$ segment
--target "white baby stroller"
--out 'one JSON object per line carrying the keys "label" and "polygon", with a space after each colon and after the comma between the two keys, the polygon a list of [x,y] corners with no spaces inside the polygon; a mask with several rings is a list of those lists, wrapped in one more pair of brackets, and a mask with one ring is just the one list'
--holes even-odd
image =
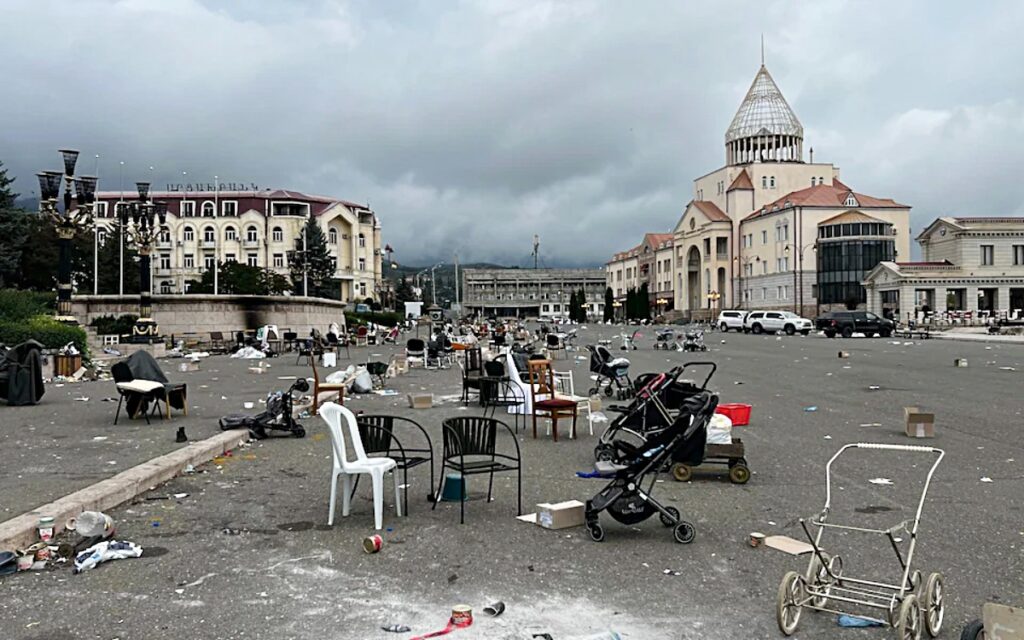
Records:
{"label": "white baby stroller", "polygon": [[654,349],[657,350],[661,349],[668,350],[679,350],[680,346],[676,336],[675,330],[671,328],[665,328],[657,331],[656,334],[656,340],[654,344]]}
{"label": "white baby stroller", "polygon": [[590,396],[599,394],[602,390],[607,397],[615,396],[620,399],[625,399],[633,395],[633,386],[628,373],[630,361],[622,357],[614,357],[610,350],[603,345],[589,345],[585,347],[591,352],[590,365],[590,370],[595,376],[595,386],[588,391]]}
{"label": "white baby stroller", "polygon": [[704,352],[708,350],[704,340],[704,332],[701,330],[694,330],[685,332],[685,338],[681,350],[685,352]]}

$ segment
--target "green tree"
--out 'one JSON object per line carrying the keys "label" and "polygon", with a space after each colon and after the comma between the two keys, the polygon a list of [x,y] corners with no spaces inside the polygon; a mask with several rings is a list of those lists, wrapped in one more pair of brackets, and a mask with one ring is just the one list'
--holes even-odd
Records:
{"label": "green tree", "polygon": [[395,310],[404,313],[404,302],[415,301],[415,293],[407,277],[403,275],[395,287]]}
{"label": "green tree", "polygon": [[[99,248],[98,255],[98,294],[117,294],[121,291],[119,280],[121,273],[121,254],[122,228],[119,222],[114,221]],[[139,293],[138,257],[135,249],[126,242],[123,251],[124,277],[124,286],[123,290],[126,295]],[[155,265],[159,258],[155,253],[152,257]]]}
{"label": "green tree", "polygon": [[640,319],[650,319],[650,302],[648,285],[645,281],[640,288],[637,297],[637,313],[636,317]]}
{"label": "green tree", "polygon": [[[252,295],[280,295],[292,289],[291,282],[284,276],[272,270],[240,263],[235,260],[218,263],[218,294]],[[214,273],[213,269],[207,269],[202,275],[199,281],[194,283],[190,289],[190,293],[213,293],[213,285]]]}
{"label": "green tree", "polygon": [[605,291],[604,300],[604,309],[603,318],[605,322],[614,320],[614,294],[611,287],[607,287]]}
{"label": "green tree", "polygon": [[569,305],[569,309],[567,315],[568,319],[573,322],[578,322],[578,300],[576,292],[572,291],[570,296]]}
{"label": "green tree", "polygon": [[[335,271],[335,262],[328,249],[327,238],[314,217],[310,216],[301,233],[295,242],[295,249],[291,253],[289,258],[291,275],[294,290],[297,294],[337,298],[340,294],[340,287],[333,278]],[[308,291],[303,291],[303,283],[308,280]]]}
{"label": "green tree", "polygon": [[578,322],[583,323],[587,322],[587,301],[585,289],[581,288],[577,295],[577,304]]}
{"label": "green tree", "polygon": [[14,180],[0,162],[0,287],[15,286],[20,280],[20,268],[27,230],[30,222],[29,214],[19,209],[15,204],[18,194],[13,192],[12,187]]}

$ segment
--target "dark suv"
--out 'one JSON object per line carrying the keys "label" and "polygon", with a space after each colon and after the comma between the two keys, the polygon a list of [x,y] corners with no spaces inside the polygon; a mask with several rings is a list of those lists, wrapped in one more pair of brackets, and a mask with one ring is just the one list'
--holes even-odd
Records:
{"label": "dark suv", "polygon": [[834,338],[837,334],[849,339],[856,332],[863,333],[867,338],[879,335],[883,337],[889,337],[895,329],[895,323],[891,320],[880,317],[870,312],[862,311],[836,311],[826,313],[816,318],[816,328],[824,332],[827,337]]}

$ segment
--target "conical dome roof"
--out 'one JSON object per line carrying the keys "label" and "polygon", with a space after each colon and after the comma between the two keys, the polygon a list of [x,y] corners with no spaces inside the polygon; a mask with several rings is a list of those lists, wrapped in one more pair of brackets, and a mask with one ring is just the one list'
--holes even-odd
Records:
{"label": "conical dome roof", "polygon": [[803,138],[803,128],[797,117],[790,107],[765,66],[762,65],[744,99],[734,117],[726,133],[726,143],[754,136],[777,135],[787,135]]}

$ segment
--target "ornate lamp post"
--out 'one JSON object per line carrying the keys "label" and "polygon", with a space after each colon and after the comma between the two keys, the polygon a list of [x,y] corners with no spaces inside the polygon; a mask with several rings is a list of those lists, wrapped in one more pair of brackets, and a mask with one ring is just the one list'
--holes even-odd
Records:
{"label": "ornate lamp post", "polygon": [[136,248],[140,258],[139,265],[140,298],[139,317],[133,329],[133,341],[148,342],[159,336],[159,327],[152,317],[151,282],[151,257],[154,246],[160,235],[168,229],[166,221],[167,209],[166,201],[150,202],[149,197],[150,182],[138,182],[137,187],[139,198],[137,202],[126,203],[120,208],[119,217],[125,236],[125,240]]}
{"label": "ornate lamp post", "polygon": [[733,297],[733,303],[737,309],[743,309],[746,301],[743,286],[743,279],[745,275],[746,266],[754,262],[760,262],[760,257],[742,256],[734,256],[733,261],[737,264],[738,278],[738,286],[740,294],[739,299],[739,303],[737,304],[735,294]]}
{"label": "ornate lamp post", "polygon": [[[64,171],[45,171],[37,174],[40,188],[39,211],[51,220],[57,233],[59,246],[57,319],[69,323],[77,323],[71,312],[72,285],[72,240],[77,233],[92,224],[97,182],[97,178],[92,176],[74,177],[74,171],[79,152],[75,150],[64,149],[59,151],[63,157]],[[58,204],[62,177],[65,184],[62,210]]]}

